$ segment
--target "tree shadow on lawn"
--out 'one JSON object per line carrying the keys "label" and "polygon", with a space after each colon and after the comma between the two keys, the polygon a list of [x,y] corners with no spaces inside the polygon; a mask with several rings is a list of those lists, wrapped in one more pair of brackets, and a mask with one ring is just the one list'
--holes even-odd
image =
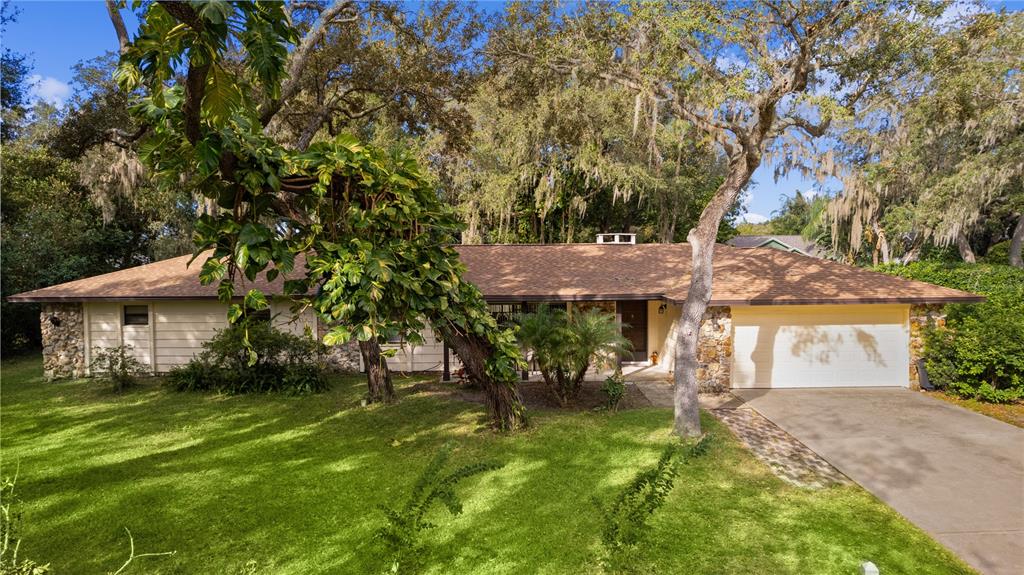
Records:
{"label": "tree shadow on lawn", "polygon": [[[143,569],[152,573],[237,572],[251,559],[260,573],[377,572],[385,565],[373,533],[383,520],[375,505],[400,506],[419,474],[443,442],[458,441],[451,467],[483,460],[504,462],[505,468],[473,478],[458,488],[467,507],[459,518],[436,512],[430,518],[441,526],[426,536],[429,572],[502,573],[596,571],[600,523],[591,495],[606,503],[641,468],[651,465],[669,439],[670,413],[666,410],[636,410],[617,414],[545,412],[534,416],[532,429],[510,437],[486,431],[486,415],[479,406],[431,393],[413,393],[413,380],[398,384],[402,400],[393,405],[358,408],[365,384],[361,378],[341,379],[330,393],[296,398],[275,395],[226,397],[143,388],[120,396],[102,395],[86,381],[33,390],[5,389],[5,460],[19,459],[23,476],[18,487],[27,503],[24,557],[53,562],[59,572],[104,572],[120,564],[127,552],[123,526],[130,527],[140,551],[178,551],[174,557],[148,560]],[[858,489],[804,492],[784,485],[739,447],[724,428],[708,418],[704,423],[720,437],[710,454],[684,470],[668,505],[655,517],[650,556],[662,573],[850,572],[861,553],[900,572],[928,573],[931,560],[947,573],[949,564],[933,558],[936,546]],[[862,517],[864,510],[885,512],[875,519]]]}
{"label": "tree shadow on lawn", "polygon": [[[182,550],[196,547],[187,529],[177,536],[179,528],[199,522],[207,525],[192,531],[198,538],[205,531],[226,536],[202,542],[202,555],[229,556],[242,539],[274,541],[283,537],[276,521],[300,515],[295,505],[312,512],[335,512],[310,498],[326,492],[345,493],[346,475],[364,474],[379,456],[395,450],[392,444],[441,444],[445,437],[476,431],[481,415],[470,405],[438,405],[433,399],[412,397],[394,406],[355,408],[362,390],[344,379],[331,394],[298,398],[278,396],[224,397],[141,388],[118,396],[96,391],[94,381],[47,386],[20,405],[16,391],[5,394],[5,461],[18,460],[23,473],[18,487],[31,509],[25,552],[40,551],[39,556],[70,572],[103,572],[121,553],[125,543],[122,526],[129,525],[138,543],[150,539]],[[248,524],[243,532],[220,521]],[[73,550],[67,568],[59,556]],[[195,567],[186,553],[178,562]],[[361,498],[361,502],[371,507],[373,499]]]}
{"label": "tree shadow on lawn", "polygon": [[[782,482],[738,444],[726,428],[705,413],[702,424],[717,437],[708,455],[684,466],[666,506],[656,513],[638,573],[726,574],[769,573],[853,573],[865,560],[873,560],[889,573],[969,573],[949,553],[861,489],[849,486],[815,491],[795,488]],[[636,473],[653,465],[666,442],[670,411],[652,410],[586,416],[595,419],[609,417],[621,420],[619,429],[602,436],[587,424],[572,425],[553,417],[539,424],[574,445],[572,453],[553,456],[539,441],[508,450],[510,462],[504,472],[485,480],[500,486],[482,497],[475,490],[463,516],[450,521],[450,528],[436,535],[432,553],[436,567],[430,573],[460,572],[512,573],[531,572],[560,573],[596,570],[600,560],[600,513],[591,498],[606,506]],[[504,543],[509,540],[521,542],[515,549]]]}

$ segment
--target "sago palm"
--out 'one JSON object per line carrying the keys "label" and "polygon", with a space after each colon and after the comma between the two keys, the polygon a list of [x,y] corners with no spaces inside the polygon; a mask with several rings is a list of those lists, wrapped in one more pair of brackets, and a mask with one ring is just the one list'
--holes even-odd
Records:
{"label": "sago palm", "polygon": [[522,348],[533,352],[533,357],[545,381],[562,406],[578,397],[587,369],[596,358],[616,358],[629,350],[629,341],[621,335],[619,324],[612,315],[596,310],[578,313],[571,316],[564,311],[542,305],[534,312],[520,315],[518,336]]}

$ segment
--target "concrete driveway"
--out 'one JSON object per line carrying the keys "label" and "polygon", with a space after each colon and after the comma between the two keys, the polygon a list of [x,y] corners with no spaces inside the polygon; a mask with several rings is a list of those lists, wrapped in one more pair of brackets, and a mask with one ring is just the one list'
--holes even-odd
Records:
{"label": "concrete driveway", "polygon": [[1024,575],[1024,430],[913,391],[893,388],[821,389],[733,390],[745,403],[805,444],[845,474],[937,539],[980,572],[989,575]]}

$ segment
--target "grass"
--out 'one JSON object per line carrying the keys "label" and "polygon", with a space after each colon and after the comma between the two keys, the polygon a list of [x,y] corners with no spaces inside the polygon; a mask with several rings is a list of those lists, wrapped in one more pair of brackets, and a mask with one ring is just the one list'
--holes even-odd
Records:
{"label": "grass", "polygon": [[[25,523],[20,556],[52,564],[56,573],[105,573],[115,570],[128,554],[125,527],[131,529],[138,552],[177,551],[172,557],[139,559],[125,573],[380,573],[386,563],[372,535],[382,522],[376,504],[403,502],[420,470],[448,439],[458,442],[451,466],[487,459],[505,463],[505,468],[469,479],[459,489],[466,506],[462,516],[431,515],[439,526],[428,535],[427,573],[600,573],[599,515],[590,497],[607,501],[642,467],[652,465],[669,438],[670,412],[659,408],[614,413],[535,413],[530,431],[507,437],[486,430],[482,407],[435,393],[412,393],[412,379],[400,379],[401,401],[391,406],[359,407],[364,384],[358,377],[340,378],[329,393],[308,397],[215,395],[171,392],[153,382],[119,395],[88,381],[45,383],[38,360],[2,364],[2,472],[9,476],[17,463]],[[864,560],[874,561],[886,575],[972,573],[960,561],[900,516],[857,486],[808,491],[785,485],[741,447],[715,419],[705,416],[704,425],[718,437],[707,456],[684,467],[666,506],[653,519],[644,572],[703,574],[854,574]]]}
{"label": "grass", "polygon": [[929,396],[949,402],[1024,429],[1024,402],[1019,402],[1007,404],[998,404],[985,402],[969,398],[963,398],[941,391],[927,392]]}

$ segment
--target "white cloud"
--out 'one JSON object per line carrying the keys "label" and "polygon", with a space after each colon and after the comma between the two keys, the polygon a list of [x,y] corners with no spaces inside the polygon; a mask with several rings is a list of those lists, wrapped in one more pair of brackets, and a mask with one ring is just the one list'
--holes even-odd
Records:
{"label": "white cloud", "polygon": [[747,213],[740,216],[740,220],[745,223],[758,224],[766,222],[769,218],[763,215],[755,213]]}
{"label": "white cloud", "polygon": [[744,210],[749,209],[753,199],[752,194],[749,190],[744,190],[740,197],[740,202]]}
{"label": "white cloud", "polygon": [[29,76],[30,96],[33,99],[41,100],[56,106],[62,106],[69,95],[71,90],[70,85],[58,79],[49,76],[43,77],[37,74]]}

